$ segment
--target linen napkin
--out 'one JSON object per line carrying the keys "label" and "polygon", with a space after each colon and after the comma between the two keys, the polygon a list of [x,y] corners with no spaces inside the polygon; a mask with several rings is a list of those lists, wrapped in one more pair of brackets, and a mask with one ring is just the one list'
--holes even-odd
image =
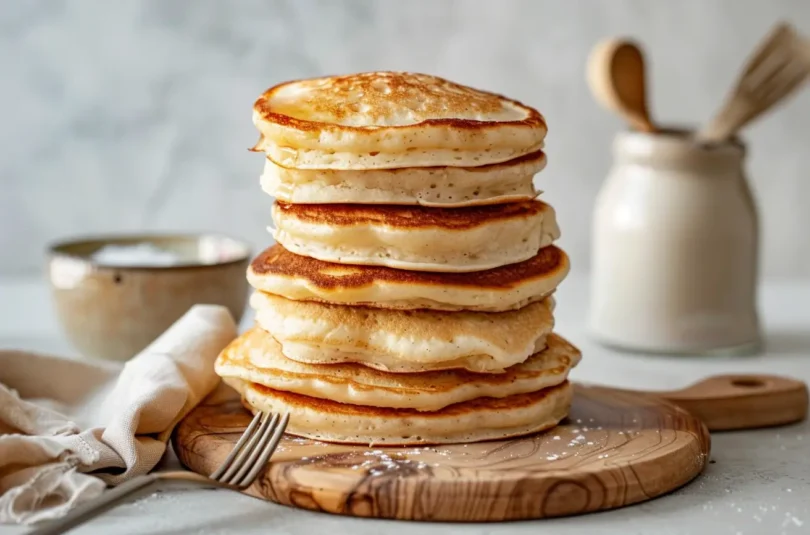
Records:
{"label": "linen napkin", "polygon": [[0,351],[0,523],[31,523],[64,515],[72,507],[97,497],[106,487],[149,472],[161,459],[174,426],[219,383],[212,366],[218,354],[237,334],[237,328],[227,308],[210,305],[196,305],[142,352],[123,365],[80,361],[20,351]]}

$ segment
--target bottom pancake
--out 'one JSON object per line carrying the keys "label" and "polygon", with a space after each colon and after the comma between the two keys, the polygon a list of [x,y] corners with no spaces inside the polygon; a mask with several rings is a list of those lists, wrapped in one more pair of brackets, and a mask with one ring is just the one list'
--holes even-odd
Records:
{"label": "bottom pancake", "polygon": [[287,428],[289,434],[322,441],[350,444],[412,445],[417,444],[465,443],[510,438],[550,429],[567,416],[571,404],[573,388],[568,381],[552,388],[500,398],[484,397],[451,405],[435,412],[422,412],[411,409],[395,409],[353,405],[276,390],[234,378],[224,378],[225,382],[237,390],[250,410],[290,414],[290,422]]}

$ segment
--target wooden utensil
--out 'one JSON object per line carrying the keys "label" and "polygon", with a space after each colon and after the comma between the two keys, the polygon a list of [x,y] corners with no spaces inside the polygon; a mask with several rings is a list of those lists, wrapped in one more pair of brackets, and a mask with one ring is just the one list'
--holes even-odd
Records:
{"label": "wooden utensil", "polygon": [[592,92],[597,101],[607,108],[621,115],[633,128],[645,132],[653,132],[657,131],[649,116],[646,97],[645,70],[643,55],[638,45],[631,41],[623,39],[608,39],[597,44],[590,54],[587,66],[587,79]]}
{"label": "wooden utensil", "polygon": [[[515,439],[471,444],[395,448],[335,445],[286,436],[277,449],[267,471],[246,493],[266,500],[307,509],[354,516],[416,520],[471,521],[493,521],[561,516],[615,508],[655,498],[682,486],[701,473],[709,460],[710,438],[707,429],[745,429],[797,422],[807,417],[807,387],[801,382],[779,376],[715,376],[682,390],[661,393],[632,391],[575,384],[575,396],[569,418],[551,431]],[[229,452],[251,418],[234,393],[228,400],[219,396],[198,406],[180,423],[173,438],[174,449],[185,466],[204,475],[212,473]],[[671,402],[688,407],[694,414]]]}
{"label": "wooden utensil", "polygon": [[722,142],[729,139],[744,126],[774,107],[794,92],[810,76],[810,44],[804,39],[788,24],[783,23],[776,26],[760,44],[750,58],[737,82],[717,116],[697,134],[697,139],[705,144]]}

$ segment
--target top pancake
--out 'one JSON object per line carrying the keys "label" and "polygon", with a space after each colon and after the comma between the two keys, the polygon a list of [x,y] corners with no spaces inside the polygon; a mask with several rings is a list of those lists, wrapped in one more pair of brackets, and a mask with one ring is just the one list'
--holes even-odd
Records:
{"label": "top pancake", "polygon": [[335,76],[286,82],[268,89],[254,104],[253,122],[262,134],[254,150],[265,151],[273,161],[285,167],[304,169],[378,169],[445,165],[471,167],[507,161],[540,150],[547,130],[544,118],[535,110],[519,102],[496,94],[475,89],[431,75],[402,72],[369,72],[342,76]]}
{"label": "top pancake", "polygon": [[562,250],[552,245],[541,249],[535,256],[525,261],[488,270],[468,273],[444,273],[400,270],[381,266],[355,266],[332,263],[294,254],[278,244],[265,250],[252,261],[247,274],[249,283],[256,289],[296,300],[304,300],[395,309],[417,309],[502,311],[516,309],[544,298],[551,294],[568,273],[570,266],[568,258]]}

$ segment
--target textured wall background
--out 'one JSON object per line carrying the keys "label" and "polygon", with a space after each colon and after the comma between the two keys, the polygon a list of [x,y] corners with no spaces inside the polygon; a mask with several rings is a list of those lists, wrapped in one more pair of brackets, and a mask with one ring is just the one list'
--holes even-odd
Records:
{"label": "textured wall background", "polygon": [[[720,103],[749,51],[778,18],[787,18],[810,35],[810,2],[803,0],[568,0],[412,0],[408,1],[214,0],[80,0],[74,1],[4,1],[0,7],[0,259],[0,274],[41,270],[43,249],[50,240],[78,234],[145,229],[216,230],[247,238],[258,246],[267,245],[270,199],[258,189],[261,156],[245,151],[257,138],[250,119],[252,102],[265,88],[284,79],[374,69],[424,71],[507,94],[539,108],[547,116],[549,165],[536,181],[558,210],[566,247],[579,271],[588,268],[590,214],[593,200],[610,163],[609,142],[621,123],[593,103],[583,78],[584,64],[591,46],[605,35],[626,34],[642,40],[651,64],[652,110],[659,121],[695,125],[708,119]],[[810,210],[810,89],[746,131],[751,148],[750,173],[761,207],[764,230],[764,270],[769,276],[810,275]]]}

